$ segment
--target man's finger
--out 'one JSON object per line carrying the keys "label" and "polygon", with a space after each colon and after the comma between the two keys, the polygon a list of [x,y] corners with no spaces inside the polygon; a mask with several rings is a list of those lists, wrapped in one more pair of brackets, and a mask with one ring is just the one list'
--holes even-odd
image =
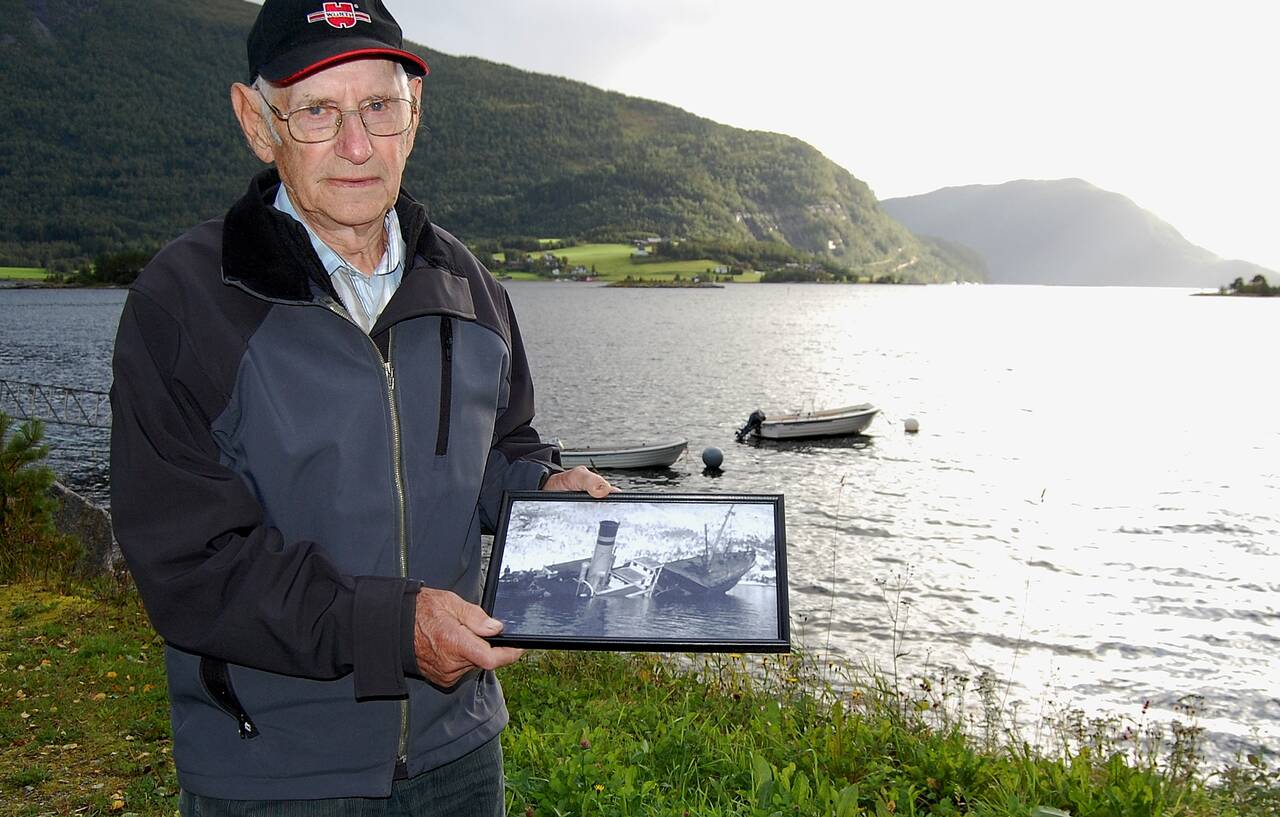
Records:
{"label": "man's finger", "polygon": [[486,644],[484,649],[475,652],[469,658],[474,666],[486,670],[494,670],[515,662],[523,655],[524,650],[510,647],[493,647]]}
{"label": "man's finger", "polygon": [[480,636],[493,636],[501,632],[503,628],[502,622],[489,616],[484,611],[481,607],[464,602],[458,611],[459,621],[472,632]]}
{"label": "man's finger", "polygon": [[465,642],[459,645],[459,656],[474,666],[486,670],[493,670],[514,662],[522,656],[524,650],[508,647],[493,647],[483,640],[468,634]]}

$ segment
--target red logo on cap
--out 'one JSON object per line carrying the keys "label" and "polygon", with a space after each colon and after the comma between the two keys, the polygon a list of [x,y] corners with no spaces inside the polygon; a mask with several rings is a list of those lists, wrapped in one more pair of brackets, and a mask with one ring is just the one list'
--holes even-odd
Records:
{"label": "red logo on cap", "polygon": [[357,6],[350,2],[324,2],[321,11],[309,13],[306,20],[310,23],[325,22],[335,28],[350,28],[355,26],[357,22],[371,22],[370,16],[366,13],[356,11]]}

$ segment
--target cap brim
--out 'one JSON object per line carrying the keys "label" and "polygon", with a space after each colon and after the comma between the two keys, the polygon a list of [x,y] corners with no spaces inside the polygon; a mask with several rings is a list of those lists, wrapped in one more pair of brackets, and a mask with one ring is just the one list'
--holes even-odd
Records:
{"label": "cap brim", "polygon": [[411,76],[423,76],[429,74],[429,68],[422,58],[408,51],[390,48],[375,40],[364,40],[349,38],[339,44],[332,41],[312,44],[298,48],[281,56],[267,65],[262,66],[259,73],[262,78],[275,85],[288,85],[319,71],[347,61],[370,58],[385,58],[400,61]]}

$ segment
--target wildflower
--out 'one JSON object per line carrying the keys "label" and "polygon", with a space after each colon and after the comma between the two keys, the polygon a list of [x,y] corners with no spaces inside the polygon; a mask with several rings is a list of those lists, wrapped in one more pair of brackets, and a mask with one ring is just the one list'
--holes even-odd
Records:
{"label": "wildflower", "polygon": [[601,793],[604,791],[605,787],[603,784],[596,783],[594,788],[597,793]]}

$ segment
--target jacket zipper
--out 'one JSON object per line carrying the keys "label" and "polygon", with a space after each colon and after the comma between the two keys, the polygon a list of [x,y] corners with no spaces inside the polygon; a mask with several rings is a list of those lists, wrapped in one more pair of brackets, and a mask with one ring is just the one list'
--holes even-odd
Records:
{"label": "jacket zipper", "polygon": [[206,692],[217,706],[236,720],[240,739],[255,739],[259,734],[257,728],[239,700],[231,683],[228,667],[225,661],[201,656],[199,663],[199,675]]}
{"label": "jacket zipper", "polygon": [[[403,474],[401,427],[396,397],[394,372],[392,363],[395,333],[391,328],[388,343],[387,359],[383,362],[386,379],[387,395],[392,421],[394,475],[397,500],[397,523],[400,576],[405,579],[408,575],[408,546],[407,542],[406,497]],[[407,750],[409,723],[409,701],[407,697],[400,702],[400,725],[396,756],[397,767],[407,772]]]}
{"label": "jacket zipper", "polygon": [[447,454],[449,441],[451,404],[453,340],[452,322],[450,318],[442,316],[440,320],[441,363],[440,386],[440,415],[435,453],[438,457]]}
{"label": "jacket zipper", "polygon": [[[341,306],[326,298],[325,305],[333,312],[351,323],[366,337],[373,348],[375,357],[381,362],[386,396],[392,423],[394,480],[397,503],[397,528],[400,576],[405,579],[408,575],[408,557],[406,499],[403,472],[401,427],[395,389],[395,377],[392,363],[395,333],[394,328],[389,329],[388,350],[385,360],[375,341],[356,324]],[[407,697],[400,704],[400,726],[396,749],[396,769],[407,772],[407,752],[409,721],[409,701]]]}

